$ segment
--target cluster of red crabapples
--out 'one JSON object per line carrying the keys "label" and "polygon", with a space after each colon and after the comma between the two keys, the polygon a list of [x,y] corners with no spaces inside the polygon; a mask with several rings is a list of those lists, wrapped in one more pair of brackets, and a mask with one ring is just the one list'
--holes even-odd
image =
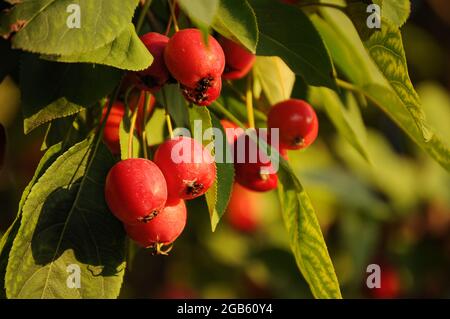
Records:
{"label": "cluster of red crabapples", "polygon": [[[214,182],[216,175],[216,167],[211,155],[199,142],[187,137],[178,137],[166,141],[157,148],[152,161],[148,159],[138,158],[123,160],[112,167],[106,178],[105,191],[106,202],[114,215],[123,222],[128,236],[142,246],[155,248],[157,253],[166,253],[161,247],[172,244],[185,228],[187,213],[184,201],[203,195]],[[138,88],[142,93],[131,94],[129,100],[130,109],[137,109],[137,122],[143,125],[137,126],[138,134],[143,134],[145,112],[150,115],[155,103],[152,97],[144,113],[144,99],[143,91],[154,93],[171,81],[178,81],[184,97],[189,101],[198,105],[207,106],[219,97],[222,85],[222,79],[231,80],[242,78],[249,72],[255,60],[255,56],[231,40],[221,37],[217,40],[210,36],[206,47],[200,30],[194,29],[185,29],[177,32],[170,38],[158,33],[150,32],[140,38],[154,58],[153,64],[145,70],[128,74],[125,82]],[[285,154],[287,149],[298,149],[306,147],[312,143],[317,136],[318,122],[313,109],[304,101],[291,99],[274,105],[268,116],[268,128],[280,128],[280,153]],[[242,230],[249,231],[254,223],[250,212],[245,217],[245,200],[252,198],[252,191],[262,192],[274,189],[277,185],[277,176],[270,164],[244,162],[238,164],[235,159],[236,182],[228,211],[242,213],[230,214],[229,220]],[[120,154],[119,127],[125,112],[125,104],[117,100],[112,107],[106,123],[103,135],[105,143],[114,155]],[[180,162],[174,160],[173,154],[176,149],[190,149],[190,159]],[[236,144],[242,137],[247,152],[253,142],[247,135],[243,134],[228,142]],[[228,127],[237,128],[233,123],[228,122]],[[271,141],[269,135],[267,142]]]}
{"label": "cluster of red crabapples", "polygon": [[[190,137],[177,137],[164,142],[156,150],[153,161],[141,158],[133,158],[120,161],[112,167],[107,176],[105,186],[105,199],[111,211],[119,220],[123,222],[128,236],[142,246],[155,248],[157,253],[166,253],[161,249],[165,245],[171,244],[182,232],[186,224],[187,214],[185,200],[189,200],[202,195],[210,188],[216,177],[216,170],[214,162],[209,152],[199,143]],[[175,154],[186,151],[190,154],[187,160],[179,161],[174,158]]]}
{"label": "cluster of red crabapples", "polygon": [[[257,193],[269,191],[277,187],[278,177],[270,159],[266,153],[258,150],[255,162],[250,160],[252,149],[258,149],[252,144],[259,143],[242,132],[240,135],[228,135],[228,143],[233,144],[234,156],[235,180],[236,182],[228,208],[228,220],[233,227],[244,232],[252,232],[258,227],[260,205],[252,202],[259,202]],[[287,150],[297,150],[306,148],[313,143],[318,134],[318,119],[314,110],[307,102],[297,99],[289,99],[276,104],[269,111],[267,123],[269,131],[265,137],[262,133],[259,137],[265,139],[267,143],[271,145],[272,139],[269,129],[279,129],[278,153],[287,160]],[[245,145],[245,156],[244,161],[238,161],[238,145]],[[225,129],[237,128],[236,124],[222,119],[222,124]]]}

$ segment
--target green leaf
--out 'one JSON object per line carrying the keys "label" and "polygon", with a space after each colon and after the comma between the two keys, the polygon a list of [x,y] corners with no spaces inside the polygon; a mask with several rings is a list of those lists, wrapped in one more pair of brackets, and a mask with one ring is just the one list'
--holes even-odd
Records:
{"label": "green leaf", "polygon": [[[353,81],[357,83],[360,83],[367,80],[369,74],[371,74],[367,65],[367,59],[371,59],[366,55],[365,59],[361,54],[355,54],[357,50],[348,35],[342,36],[338,30],[318,15],[312,15],[311,19],[324,41],[329,51],[334,63],[340,71]],[[361,41],[358,39],[359,44],[361,49],[364,50]]]}
{"label": "green leaf", "polygon": [[130,23],[117,38],[103,46],[93,51],[84,53],[74,54],[59,56],[43,56],[47,59],[60,62],[73,63],[81,62],[86,63],[94,63],[106,65],[129,71],[139,71],[147,68],[152,63],[153,58],[148,50],[139,38],[135,30],[134,25]]}
{"label": "green leaf", "polygon": [[258,40],[258,27],[255,14],[253,10],[246,0],[221,0],[219,6],[218,12],[213,22],[212,27],[223,36],[239,43],[253,53],[255,54]]}
{"label": "green leaf", "polygon": [[[215,115],[211,113],[211,119],[212,127],[219,129],[222,134],[221,139],[216,135],[214,140],[215,144],[214,150],[216,155],[217,183],[217,200],[215,209],[217,214],[214,219],[211,219],[212,230],[215,230],[227,207],[231,196],[234,179],[234,166],[232,162],[227,162],[226,159],[227,154],[230,154],[231,159],[231,148],[227,141],[226,134],[219,120]],[[220,154],[222,154],[222,160],[217,160]]]}
{"label": "green leaf", "polygon": [[287,65],[283,61],[283,60],[277,57],[266,57],[258,56],[253,67],[253,73],[256,81],[259,81],[263,91],[269,102],[272,105],[287,99],[291,96],[295,81],[295,75]]}
{"label": "green leaf", "polygon": [[393,92],[388,88],[378,85],[367,85],[361,88],[371,100],[386,113],[387,113],[392,120],[409,135],[412,140],[431,155],[438,163],[448,171],[450,171],[450,152],[449,145],[443,141],[436,135],[433,134],[431,138],[428,142],[425,142],[423,138],[422,133],[418,128],[413,119],[409,114],[404,112],[404,102]]}
{"label": "green leaf", "polygon": [[208,34],[208,30],[213,22],[219,7],[219,0],[178,0],[178,4],[179,4],[181,8],[197,27],[200,28],[205,36]]}
{"label": "green leaf", "polygon": [[56,144],[62,141],[62,149],[67,149],[72,146],[81,141],[88,135],[91,128],[87,128],[87,123],[83,120],[83,116],[81,114],[57,119],[49,123],[43,143],[40,150],[45,150],[51,146]]}
{"label": "green leaf", "polygon": [[387,81],[373,62],[362,41],[354,24],[347,15],[339,10],[324,7],[319,10],[320,16],[314,15],[311,18],[324,41],[332,57],[335,64],[344,75],[354,83],[362,84],[375,83],[386,85]]}
{"label": "green leaf", "polygon": [[310,94],[315,96],[314,99],[318,99],[325,110],[330,120],[339,132],[360,154],[364,158],[369,161],[368,154],[366,148],[366,132],[359,108],[353,96],[349,94],[348,97],[348,109],[342,102],[338,94],[333,91],[326,88],[310,88]]}
{"label": "green leaf", "polygon": [[166,119],[164,110],[160,108],[155,108],[149,120],[146,125],[147,143],[150,146],[160,144],[164,142],[166,138],[165,130],[166,124]]}
{"label": "green leaf", "polygon": [[[211,151],[211,154],[214,155],[214,147],[211,148],[211,144],[213,141],[213,136],[209,139],[204,138],[204,134],[206,130],[212,128],[212,123],[211,116],[207,108],[205,107],[193,105],[193,106],[189,108],[189,115],[191,131],[193,134],[192,138],[193,138]],[[214,183],[205,194],[205,197],[207,204],[213,232],[220,219],[219,213],[216,209],[217,200],[218,196],[218,189],[217,178]],[[217,171],[217,164],[216,166],[216,173]]]}
{"label": "green leaf", "polygon": [[6,270],[9,258],[9,255],[15,238],[19,229],[21,222],[23,205],[28,197],[32,188],[39,178],[45,171],[56,159],[61,153],[62,144],[56,144],[48,149],[41,159],[31,180],[22,193],[17,215],[13,223],[5,233],[0,241],[0,298],[6,298],[5,281]]}
{"label": "green leaf", "polygon": [[[91,52],[113,41],[127,27],[131,20],[139,0],[110,0],[106,1],[100,0],[56,0],[18,0],[10,13],[3,13],[0,25],[0,30],[6,29],[10,31],[19,30],[13,37],[13,47],[19,49],[36,53],[70,55]],[[69,28],[67,23],[73,13],[66,11],[71,4],[79,5],[80,11],[80,28]]]}
{"label": "green leaf", "polygon": [[[115,161],[102,143],[94,144],[92,137],[71,148],[57,159],[47,170],[33,187],[23,206],[22,222],[11,251],[6,276],[6,289],[8,298],[115,298],[119,293],[124,271],[124,250],[125,246],[124,233],[121,223],[110,213],[104,200],[104,182],[107,173]],[[68,288],[67,283],[69,274],[66,269],[70,265],[79,265],[81,272],[81,288],[74,289]]]}
{"label": "green leaf", "polygon": [[99,65],[83,64],[70,64],[50,62],[39,59],[36,55],[28,54],[24,54],[21,60],[20,74],[22,94],[22,108],[25,119],[24,128],[26,133],[43,124],[58,118],[65,117],[76,113],[93,104],[101,98],[106,96],[115,86],[119,81],[122,73],[115,69]]}
{"label": "green leaf", "polygon": [[155,95],[155,97],[160,104],[166,107],[169,114],[174,122],[176,127],[184,128],[189,126],[189,116],[187,108],[187,103],[181,92],[178,84],[169,84],[171,85],[166,85],[159,91]]}
{"label": "green leaf", "polygon": [[[381,71],[372,59],[362,43],[357,31],[348,17],[344,14],[335,10],[323,7],[320,11],[326,22],[336,33],[341,42],[352,56],[357,65],[365,69],[364,73],[367,77],[361,77],[356,74],[351,72],[352,68],[342,68],[343,73],[355,84],[355,89],[366,96],[372,101],[402,128],[411,138],[416,143],[426,151],[439,163],[449,171],[449,151],[448,147],[445,143],[433,134],[431,140],[426,142],[421,131],[402,100]],[[409,77],[407,76],[403,51],[397,58],[395,66],[400,68],[395,70],[391,64],[386,71],[394,73],[389,75],[392,81],[394,79],[394,75],[409,81]],[[397,45],[397,50],[401,44],[401,40],[397,31],[392,33],[392,37],[386,39],[388,43],[395,41],[400,41]],[[381,46],[372,52],[373,54],[377,50],[386,51],[386,57],[390,54],[395,56],[395,53],[389,52],[382,42]],[[383,24],[384,30],[376,32],[375,37],[379,37],[387,32],[386,28],[391,29],[388,24]],[[415,92],[411,92],[412,97],[408,97],[407,101],[415,100]],[[403,87],[410,88],[410,82]],[[329,48],[333,47],[326,41]],[[333,57],[337,56],[332,51]]]}
{"label": "green leaf", "polygon": [[328,298],[342,298],[337,278],[319,225],[312,205],[308,196],[298,180],[289,168],[282,164],[278,173],[279,179],[278,195],[280,199],[283,217],[290,239],[291,248],[293,252],[298,266],[309,286],[314,297],[323,299]]}
{"label": "green leaf", "polygon": [[420,99],[413,86],[409,77],[407,65],[401,35],[399,30],[386,21],[382,21],[381,31],[373,33],[371,37],[364,43],[371,56],[392,87],[403,102],[406,108],[413,118],[421,133],[426,141],[430,140],[433,134],[428,126],[426,122],[424,113],[422,109]]}
{"label": "green leaf", "polygon": [[[226,138],[220,123],[215,117],[214,120],[206,107],[197,106],[193,106],[189,111],[191,130],[194,134],[193,138],[204,145],[208,149],[210,149],[212,154],[215,155],[217,150],[223,151],[224,145],[227,145]],[[205,196],[210,216],[212,231],[215,231],[220,219],[225,211],[230,197],[234,173],[234,169],[232,163],[216,163],[216,167],[217,177],[214,183],[206,193]],[[223,140],[215,139],[211,134],[206,134],[204,132],[214,127],[221,129]]]}
{"label": "green leaf", "polygon": [[317,86],[325,86],[335,90],[334,72],[332,62],[327,50],[319,34],[307,16],[300,10],[295,9],[291,6],[281,4],[277,1],[267,0],[251,0],[250,2],[256,13],[259,29],[259,40],[257,50],[257,55],[270,56],[280,56],[295,74],[301,75],[306,82],[310,85]]}
{"label": "green leaf", "polygon": [[397,27],[401,27],[407,20],[410,14],[411,10],[411,5],[409,0],[373,0],[373,2],[381,7],[381,13],[382,17],[388,20],[392,23]]}
{"label": "green leaf", "polygon": [[[71,103],[64,98],[60,98],[49,105],[41,109],[35,113],[25,118],[24,123],[24,129],[26,134],[41,125],[56,119],[69,116],[77,113],[84,109],[83,106]],[[24,106],[24,111],[26,110]]]}

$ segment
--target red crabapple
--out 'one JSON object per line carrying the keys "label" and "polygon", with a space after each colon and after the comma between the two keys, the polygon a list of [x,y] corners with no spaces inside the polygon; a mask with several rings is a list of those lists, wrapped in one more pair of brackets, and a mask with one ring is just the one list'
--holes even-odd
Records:
{"label": "red crabapple", "polygon": [[268,128],[279,128],[280,146],[287,149],[293,150],[305,148],[312,144],[315,140],[318,134],[318,118],[313,108],[305,101],[297,99],[291,99],[275,104],[270,110],[268,117]]}
{"label": "red crabapple", "polygon": [[216,175],[216,169],[214,160],[209,151],[194,139],[187,137],[180,136],[166,141],[158,147],[154,157],[154,162],[158,165],[165,177],[167,184],[169,198],[174,199],[178,198],[185,199],[192,199],[202,195],[211,187],[214,182]]}
{"label": "red crabapple", "polygon": [[212,36],[208,36],[208,46],[204,42],[203,36],[200,30],[191,28],[178,31],[169,41],[164,52],[164,59],[167,67],[174,78],[179,81],[186,96],[197,105],[207,105],[220,95],[221,84],[220,81],[225,65],[225,59],[223,51],[220,45]]}
{"label": "red crabapple", "polygon": [[256,58],[254,54],[253,54],[245,48],[231,40],[224,37],[220,37],[219,42],[221,45],[225,55],[225,68],[224,72],[222,76],[224,79],[231,80],[239,79],[245,76],[249,72],[253,65]]}
{"label": "red crabapple", "polygon": [[260,220],[261,198],[261,194],[250,190],[236,183],[233,186],[232,194],[227,209],[226,218],[230,225],[237,230],[247,233],[250,233],[254,231],[258,228]]}
{"label": "red crabapple", "polygon": [[169,79],[170,75],[164,61],[164,50],[169,40],[167,36],[154,32],[150,32],[145,34],[140,38],[149,51],[152,55],[154,60],[150,66],[146,69],[137,73],[140,80],[140,84],[142,84],[138,86],[142,89],[152,91],[156,91],[162,87]]}
{"label": "red crabapple", "polygon": [[176,240],[185,228],[187,216],[186,206],[183,200],[179,200],[168,204],[160,211],[160,213],[147,223],[135,225],[124,225],[126,232],[130,238],[136,242],[141,246],[145,247],[149,247],[155,244],[169,244]]}
{"label": "red crabapple", "polygon": [[156,164],[149,160],[138,158],[134,158],[121,161],[114,165],[109,172],[106,179],[105,188],[105,198],[109,208],[116,217],[124,223],[131,225],[148,222],[160,213],[166,203],[167,197],[167,186],[163,174]]}
{"label": "red crabapple", "polygon": [[[120,124],[122,120],[125,113],[125,107],[124,103],[120,101],[116,101],[113,105],[104,128],[103,135],[103,140],[113,155],[120,155],[120,143],[119,134]],[[132,92],[129,98],[129,105],[132,110],[134,110],[137,104],[138,110],[137,123],[141,123],[144,119],[144,112],[145,96],[136,92]],[[146,111],[150,114],[155,104],[155,98],[151,95],[150,101],[149,110]],[[103,108],[102,122],[107,111],[108,101]],[[137,124],[137,130],[140,135],[142,129],[141,125]]]}
{"label": "red crabapple", "polygon": [[[259,192],[263,192],[271,190],[277,187],[278,178],[275,169],[271,160],[267,154],[261,150],[257,143],[247,134],[241,134],[234,143],[234,157],[235,179],[239,184],[251,190]],[[257,132],[260,131],[256,129],[257,137],[264,139],[263,135]]]}

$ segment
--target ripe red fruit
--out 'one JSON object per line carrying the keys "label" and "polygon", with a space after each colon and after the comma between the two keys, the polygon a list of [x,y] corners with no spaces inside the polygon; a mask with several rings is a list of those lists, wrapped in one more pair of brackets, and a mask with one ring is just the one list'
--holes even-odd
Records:
{"label": "ripe red fruit", "polygon": [[[107,119],[103,133],[103,140],[111,152],[112,154],[116,155],[120,154],[119,130],[121,122],[125,112],[125,106],[121,101],[116,101],[113,105]],[[103,109],[102,122],[107,110],[107,103]]]}
{"label": "ripe red fruit", "polygon": [[145,247],[149,247],[155,244],[169,244],[176,240],[185,228],[187,215],[186,207],[183,200],[179,200],[173,203],[169,203],[160,213],[147,223],[136,225],[124,225],[126,231],[129,237],[135,241],[141,246]]}
{"label": "ripe red fruit", "polygon": [[223,72],[225,64],[225,59],[223,51],[218,42],[211,36],[208,37],[208,46],[204,43],[202,33],[197,29],[184,29],[176,33],[169,41],[164,52],[164,58],[167,67],[174,78],[181,83],[183,90],[190,100],[199,105],[207,105],[220,95],[221,83],[219,81]]}
{"label": "ripe red fruit", "polygon": [[169,41],[168,37],[158,33],[154,32],[149,32],[144,35],[140,38],[149,51],[152,55],[154,59],[151,65],[145,70],[137,73],[139,77],[140,81],[139,87],[144,90],[155,91],[161,88],[169,79],[169,72],[165,64],[164,59],[164,50],[166,46]]}
{"label": "ripe red fruit", "polygon": [[233,189],[229,204],[228,205],[226,216],[230,225],[237,230],[248,233],[254,232],[259,226],[260,218],[260,199],[261,194],[256,192],[251,191],[235,183]]}
{"label": "ripe red fruit", "polygon": [[312,144],[315,140],[318,134],[318,121],[317,116],[313,108],[306,101],[295,99],[289,99],[273,106],[268,115],[268,128],[279,128],[280,147],[292,150],[305,148]]}
{"label": "ripe red fruit", "polygon": [[159,168],[152,161],[144,159],[128,159],[119,162],[112,167],[107,176],[105,187],[105,198],[108,205],[113,214],[120,220],[125,223],[131,225],[148,222],[158,214],[163,209],[167,199],[167,186],[163,175]]}
{"label": "ripe red fruit", "polygon": [[180,198],[183,199],[192,199],[202,195],[209,189],[214,182],[216,175],[216,169],[214,160],[209,151],[192,138],[180,136],[165,142],[158,147],[154,157],[154,162],[158,165],[165,177],[167,184],[169,198],[174,199]]}
{"label": "ripe red fruit", "polygon": [[391,265],[381,264],[380,267],[381,269],[380,288],[373,288],[370,290],[373,297],[381,299],[386,299],[399,298],[401,291],[401,284],[399,275],[396,271]]}
{"label": "ripe red fruit", "polygon": [[[105,126],[103,134],[103,140],[113,155],[117,155],[120,154],[120,147],[119,134],[120,124],[122,120],[125,113],[125,107],[124,103],[120,101],[116,101],[112,107]],[[137,130],[140,135],[142,128],[140,124],[144,119],[144,112],[145,96],[136,92],[131,94],[129,100],[129,105],[132,110],[134,110],[137,104],[138,108],[137,123]],[[153,109],[155,102],[155,98],[151,95],[149,108],[150,109],[146,111],[150,114]],[[108,101],[103,108],[102,122],[107,111]]]}
{"label": "ripe red fruit", "polygon": [[[277,187],[278,178],[274,167],[269,157],[258,147],[257,143],[246,134],[241,134],[234,143],[233,152],[234,150],[234,157],[235,179],[239,184],[251,190],[259,192],[263,192],[271,190]],[[259,133],[259,130],[255,130],[260,138],[264,139],[263,135]]]}
{"label": "ripe red fruit", "polygon": [[256,57],[251,52],[244,48],[240,45],[224,37],[220,37],[219,42],[221,45],[225,55],[225,70],[222,76],[225,79],[232,80],[239,79],[243,77],[249,72],[253,65]]}

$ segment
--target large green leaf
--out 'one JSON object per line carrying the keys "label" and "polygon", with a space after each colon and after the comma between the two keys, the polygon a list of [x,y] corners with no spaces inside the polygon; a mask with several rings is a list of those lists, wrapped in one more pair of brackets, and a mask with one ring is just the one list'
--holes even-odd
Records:
{"label": "large green leaf", "polygon": [[348,107],[342,102],[338,94],[331,90],[326,88],[311,88],[310,94],[314,96],[313,99],[318,100],[325,110],[330,120],[342,136],[359,152],[361,156],[367,160],[369,160],[366,148],[366,133],[364,124],[360,112],[359,108],[353,96],[349,94],[347,100]]}
{"label": "large green leaf", "polygon": [[219,7],[219,0],[178,0],[178,3],[183,11],[187,14],[194,24],[201,29],[207,35],[207,31],[213,22]]}
{"label": "large green leaf", "polygon": [[405,23],[409,16],[411,11],[411,7],[410,0],[373,0],[373,2],[381,7],[381,13],[382,17],[392,22],[395,26],[400,27]]}
{"label": "large green leaf", "polygon": [[230,154],[230,159],[232,153],[231,148],[226,137],[226,134],[219,120],[215,115],[211,113],[211,126],[219,130],[222,134],[220,140],[219,136],[215,136],[214,140],[215,142],[215,148],[216,159],[218,158],[218,153],[222,154],[222,160],[216,160],[217,175],[217,200],[215,209],[217,214],[214,215],[214,219],[211,219],[212,230],[215,230],[227,207],[231,196],[234,179],[234,164],[226,161],[227,154]]}
{"label": "large green leaf", "polygon": [[39,178],[45,171],[56,159],[60,155],[62,143],[51,146],[46,152],[41,159],[30,182],[23,191],[19,205],[17,215],[13,223],[4,234],[0,241],[0,297],[6,297],[5,284],[6,267],[7,267],[10,252],[15,238],[19,229],[21,222],[23,206],[32,188]]}
{"label": "large green leaf", "polygon": [[[191,128],[194,134],[193,138],[211,150],[213,154],[218,154],[217,152],[227,151],[227,145],[225,133],[224,133],[219,120],[211,115],[207,108],[199,106],[194,106],[189,109]],[[212,231],[215,231],[218,224],[227,207],[231,192],[234,175],[233,163],[226,163],[225,161],[222,163],[216,163],[216,168],[217,176],[215,181],[205,195],[206,200],[210,216]],[[224,138],[220,140],[211,135],[204,134],[204,132],[214,127],[217,128],[221,131]],[[212,140],[214,143],[212,149],[210,148]]]}
{"label": "large green leaf", "polygon": [[259,40],[257,50],[257,55],[272,56],[280,56],[292,70],[295,73],[302,76],[309,85],[320,86],[324,86],[335,89],[336,87],[333,75],[334,74],[332,62],[327,50],[319,34],[307,16],[301,10],[295,9],[291,6],[281,4],[277,1],[267,0],[252,0],[250,2],[256,13],[259,29]]}
{"label": "large green leaf", "polygon": [[[6,276],[6,289],[8,298],[116,298],[121,286],[124,269],[124,232],[121,224],[109,211],[104,200],[104,182],[107,172],[114,163],[112,156],[102,143],[93,143],[94,139],[90,138],[71,148],[57,159],[47,170],[33,187],[23,206],[22,222],[10,253]],[[66,269],[70,265],[80,266],[81,288],[69,288],[67,282],[69,274]]]}
{"label": "large green leaf", "polygon": [[114,40],[99,48],[93,51],[84,53],[56,56],[46,56],[48,59],[60,62],[73,63],[79,62],[88,63],[96,63],[110,66],[125,70],[137,71],[145,69],[152,63],[153,59],[150,53],[137,35],[133,24],[130,23]]}
{"label": "large green leaf", "polygon": [[391,117],[392,120],[408,134],[413,141],[426,151],[442,166],[448,171],[450,171],[450,152],[449,145],[440,139],[437,135],[433,134],[430,140],[426,142],[423,138],[422,133],[418,128],[409,113],[404,112],[404,105],[402,100],[391,90],[385,87],[378,85],[368,85],[361,88],[369,98],[373,102]]}
{"label": "large green leaf", "polygon": [[278,192],[282,210],[283,218],[289,234],[291,248],[293,252],[298,266],[305,279],[309,285],[312,293],[317,298],[342,298],[337,278],[319,225],[313,207],[309,198],[302,186],[291,170],[283,164],[278,172],[279,180]]}
{"label": "large green leaf", "polygon": [[254,11],[253,10],[246,0],[221,0],[220,3],[218,12],[213,22],[213,28],[222,35],[232,40],[241,44],[254,54],[255,54],[258,40],[258,27]]}
{"label": "large green leaf", "polygon": [[161,105],[165,106],[171,118],[175,123],[176,127],[184,128],[189,126],[189,115],[187,109],[187,104],[186,100],[181,93],[181,91],[178,84],[165,85],[165,86],[155,94],[155,97]]}
{"label": "large green leaf", "polygon": [[[356,48],[354,48],[353,44],[350,40],[348,35],[343,36],[330,24],[326,22],[323,18],[318,15],[312,15],[311,19],[324,41],[329,51],[334,63],[338,68],[339,70],[353,81],[359,83],[366,81],[371,73],[367,64],[368,55],[366,58],[359,54],[355,54]],[[358,42],[363,50],[364,49],[360,41]]]}
{"label": "large green leaf", "polygon": [[[212,123],[211,116],[207,108],[205,107],[193,105],[189,110],[189,115],[191,130],[193,134],[193,138],[206,147],[213,141],[213,138],[207,139],[204,138],[204,132],[208,129],[212,127]],[[209,211],[212,228],[214,230],[220,218],[218,213],[216,209],[217,200],[218,196],[218,185],[217,180],[214,183],[205,194],[205,197]],[[214,148],[209,150],[214,154]],[[216,166],[216,172],[217,170],[217,164]]]}
{"label": "large green leaf", "polygon": [[256,81],[258,81],[268,101],[272,105],[287,99],[291,96],[295,81],[295,75],[287,65],[283,61],[283,60],[277,57],[266,57],[258,56],[253,67],[253,73]]}
{"label": "large green leaf", "polygon": [[22,108],[25,119],[24,128],[26,133],[43,124],[55,119],[71,115],[80,111],[84,108],[90,106],[110,92],[118,82],[121,76],[121,72],[115,69],[99,65],[83,64],[69,64],[52,62],[39,59],[36,55],[30,54],[24,54],[21,60],[20,76],[22,93]]}
{"label": "large green leaf", "polygon": [[[139,0],[76,0],[23,0],[14,1],[15,5],[9,13],[3,13],[0,25],[0,30],[18,31],[13,38],[13,47],[37,53],[71,55],[93,51],[113,41],[127,26],[131,20]],[[74,4],[80,7],[80,28],[69,28],[67,22],[70,17],[71,13],[67,12],[68,6]]]}
{"label": "large green leaf", "polygon": [[381,32],[374,32],[370,38],[365,41],[365,45],[374,61],[389,82],[392,87],[400,98],[420,129],[424,139],[427,141],[431,139],[433,134],[430,130],[425,120],[425,116],[422,109],[420,99],[413,86],[409,77],[407,64],[400,31],[385,20],[382,20]]}
{"label": "large green leaf", "polygon": [[[378,35],[373,34],[373,38],[367,41],[373,45],[371,55],[378,54],[379,66],[375,63],[362,43],[357,31],[348,17],[340,11],[323,7],[320,12],[324,18],[324,22],[338,35],[342,45],[364,71],[366,78],[352,71],[353,68],[342,68],[342,72],[354,83],[355,89],[370,99],[403,129],[412,139],[416,143],[429,153],[435,160],[448,170],[450,166],[449,148],[446,144],[432,133],[431,138],[427,143],[422,130],[406,107],[405,103],[412,103],[417,101],[415,92],[409,80],[406,67],[400,35],[387,23],[383,23],[384,29],[377,31]],[[338,60],[339,54],[334,51],[338,46],[329,44],[330,35],[324,37],[334,59]],[[422,113],[420,105],[411,104],[411,109],[418,108],[419,118]],[[394,89],[395,86],[401,94],[408,94],[403,101]],[[397,81],[395,79],[408,82],[401,82],[391,85],[389,81]],[[396,51],[388,52],[391,45]],[[387,61],[391,61],[394,65],[386,65]],[[381,66],[388,67],[384,70],[380,70]],[[381,39],[384,33],[388,38]],[[319,28],[322,34],[323,28]]]}

